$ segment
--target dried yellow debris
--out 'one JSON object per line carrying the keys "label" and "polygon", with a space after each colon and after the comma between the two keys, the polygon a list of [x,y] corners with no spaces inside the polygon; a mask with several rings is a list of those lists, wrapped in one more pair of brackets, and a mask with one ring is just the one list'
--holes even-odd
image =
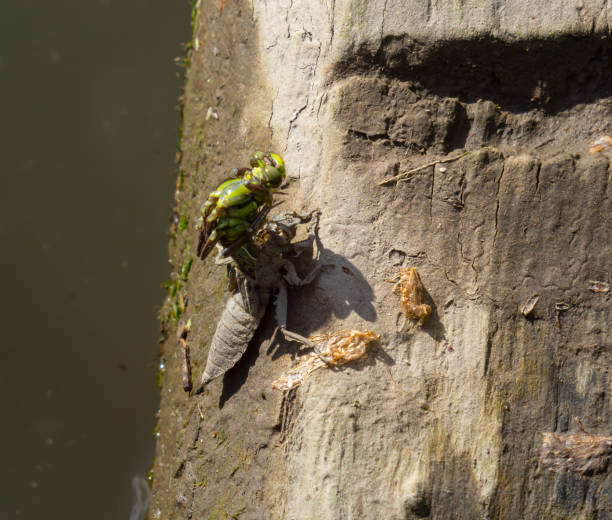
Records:
{"label": "dried yellow debris", "polygon": [[602,136],[590,143],[590,144],[588,149],[590,153],[594,154],[602,152],[604,150],[612,149],[612,137],[608,136]]}
{"label": "dried yellow debris", "polygon": [[392,290],[396,294],[400,293],[400,300],[407,317],[418,321],[418,325],[422,325],[432,311],[431,307],[426,303],[425,290],[416,268],[409,267],[405,269],[400,269],[398,273],[387,281],[392,282],[396,282]]}
{"label": "dried yellow debris", "polygon": [[372,331],[343,330],[336,333],[311,336],[309,340],[316,345],[316,351],[307,355],[304,361],[272,383],[272,388],[279,390],[289,390],[301,385],[314,371],[320,368],[336,367],[361,358],[366,354],[370,343],[379,341],[379,337]]}

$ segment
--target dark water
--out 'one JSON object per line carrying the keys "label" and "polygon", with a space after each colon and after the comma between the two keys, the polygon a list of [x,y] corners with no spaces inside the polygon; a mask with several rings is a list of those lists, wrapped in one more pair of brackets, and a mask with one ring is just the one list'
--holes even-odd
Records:
{"label": "dark water", "polygon": [[129,519],[133,500],[131,477],[145,474],[154,454],[153,430],[159,394],[154,385],[158,329],[156,307],[164,300],[160,285],[167,276],[167,233],[174,181],[172,175],[178,117],[175,107],[182,83],[172,58],[183,54],[181,43],[190,39],[190,6],[187,0],[4,0],[0,9],[0,62],[2,191],[1,260],[3,279],[0,389],[2,420],[1,438],[0,519]]}

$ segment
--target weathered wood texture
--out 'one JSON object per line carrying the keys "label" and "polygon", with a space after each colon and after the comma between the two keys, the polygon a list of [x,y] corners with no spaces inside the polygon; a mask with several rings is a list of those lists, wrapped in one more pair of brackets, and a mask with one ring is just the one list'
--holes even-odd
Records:
{"label": "weathered wood texture", "polygon": [[[608,36],[612,7],[600,1],[438,1],[360,0],[228,1],[199,3],[186,91],[182,167],[186,179],[177,194],[176,216],[188,216],[192,224],[206,195],[235,166],[245,166],[252,148],[270,148],[284,156],[291,181],[282,209],[322,210],[320,240],[321,261],[332,264],[311,287],[290,291],[289,328],[303,335],[353,328],[374,330],[381,338],[382,350],[358,365],[314,373],[302,387],[285,394],[273,391],[269,384],[297,362],[295,345],[272,339],[274,320],[267,316],[241,362],[202,394],[187,396],[181,388],[180,348],[172,338],[162,345],[167,367],[163,385],[151,518],[330,520],[359,519],[612,518],[612,475],[608,464],[599,471],[550,471],[541,464],[543,433],[610,436],[611,292],[594,290],[591,281],[612,282],[612,188],[609,150],[589,154],[588,143],[600,135],[612,135],[612,44]],[[208,262],[195,262],[185,288],[194,377],[200,377],[213,329],[224,303],[223,270]],[[401,267],[417,267],[433,312],[422,328],[409,328],[389,279]],[[191,227],[177,232],[169,250],[177,270],[194,251],[196,234]],[[383,180],[428,163],[461,155],[459,159],[415,171],[404,180],[381,186]]]}

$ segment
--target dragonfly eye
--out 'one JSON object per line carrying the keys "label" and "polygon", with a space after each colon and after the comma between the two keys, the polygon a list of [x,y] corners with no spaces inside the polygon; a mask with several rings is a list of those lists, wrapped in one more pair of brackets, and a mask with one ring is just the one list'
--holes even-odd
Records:
{"label": "dragonfly eye", "polygon": [[265,186],[272,188],[277,188],[281,185],[285,178],[284,171],[279,169],[272,166],[267,165],[264,167],[265,177]]}
{"label": "dragonfly eye", "polygon": [[285,167],[283,159],[278,155],[274,153],[267,154],[271,164],[271,165],[278,169],[281,173],[284,180],[285,174]]}

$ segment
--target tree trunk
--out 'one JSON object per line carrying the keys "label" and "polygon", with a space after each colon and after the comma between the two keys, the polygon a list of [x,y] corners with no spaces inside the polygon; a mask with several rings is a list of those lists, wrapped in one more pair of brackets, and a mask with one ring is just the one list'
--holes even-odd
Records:
{"label": "tree trunk", "polygon": [[[175,221],[169,250],[174,267],[173,290],[162,310],[165,360],[151,518],[330,520],[353,519],[612,518],[610,451],[610,292],[612,191],[609,144],[588,148],[593,139],[612,134],[612,44],[608,35],[612,9],[595,0],[509,1],[313,0],[271,1],[218,0],[198,3],[184,102],[184,122]],[[381,343],[363,361],[315,373],[300,387],[285,393],[271,389],[271,382],[297,363],[303,349],[274,337],[275,320],[270,307],[241,362],[198,395],[184,393],[181,382],[182,349],[174,334],[178,314],[192,321],[188,336],[194,379],[203,371],[212,334],[227,298],[223,268],[196,258],[189,273],[179,271],[195,253],[197,234],[192,227],[209,192],[235,167],[246,166],[252,149],[274,150],[284,157],[290,182],[280,210],[321,210],[319,261],[329,265],[311,286],[289,291],[289,329],[306,336],[352,328],[377,332]],[[401,268],[417,268],[433,311],[422,327],[406,317],[389,281]],[[576,464],[571,451],[589,444]]]}

